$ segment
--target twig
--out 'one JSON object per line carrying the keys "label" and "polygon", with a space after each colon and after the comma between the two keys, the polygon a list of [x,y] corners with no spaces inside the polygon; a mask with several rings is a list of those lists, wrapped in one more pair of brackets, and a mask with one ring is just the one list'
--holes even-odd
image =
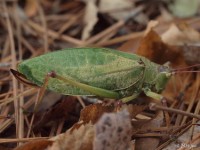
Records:
{"label": "twig", "polygon": [[76,96],[82,107],[85,108],[86,106],[81,97],[80,96]]}
{"label": "twig", "polygon": [[85,42],[84,45],[88,45],[94,43],[108,34],[114,30],[115,30],[119,28],[124,25],[125,22],[122,20],[119,21],[107,29],[92,37]]}
{"label": "twig", "polygon": [[45,31],[43,35],[44,41],[44,48],[46,54],[48,51],[48,46],[49,48],[48,41],[47,26],[45,15],[43,9],[40,4],[40,1],[36,0],[36,4],[38,8],[41,22],[44,30]]}
{"label": "twig", "polygon": [[136,32],[126,35],[118,37],[115,38],[104,42],[100,44],[95,44],[98,46],[106,46],[111,45],[122,42],[132,39],[138,38],[142,36],[144,33],[144,31],[140,31],[142,32]]}
{"label": "twig", "polygon": [[[194,103],[198,95],[199,88],[200,82],[198,79],[197,79],[195,83],[194,84],[194,88],[193,92],[192,97],[190,100],[189,107],[188,105],[187,112],[190,112],[192,108],[194,105]],[[186,122],[187,118],[187,116],[184,116],[183,120],[182,120],[181,124],[184,124]]]}
{"label": "twig", "polygon": [[[65,30],[66,30],[76,22],[77,22],[77,21],[83,14],[83,12],[81,11],[75,16],[71,16],[71,18],[64,24],[62,26],[58,32],[58,34],[60,37]],[[56,38],[57,37],[53,37],[50,42],[50,43],[54,43],[53,42]]]}
{"label": "twig", "polygon": [[[17,32],[16,30],[17,36],[17,41],[19,53],[19,60],[22,60],[22,49],[21,40],[22,42],[21,37],[22,37],[21,34],[22,34],[21,31],[21,24],[19,15],[17,10],[18,10],[17,8],[18,6],[16,1],[14,4],[13,10],[14,8],[14,16],[16,24]],[[21,110],[21,106],[25,105],[24,104],[24,99],[23,94],[19,99],[19,111],[18,109],[19,113],[19,138],[24,138],[24,114],[22,108]],[[24,91],[23,85],[21,83],[20,87],[20,91]],[[19,145],[22,145],[22,143],[19,143]]]}
{"label": "twig", "polygon": [[10,139],[6,138],[6,139],[1,138],[0,141],[0,143],[11,143],[20,142],[24,142],[36,140],[47,139],[49,139],[49,137],[38,137],[34,138],[26,138],[14,139]]}
{"label": "twig", "polygon": [[[60,39],[64,41],[69,42],[76,45],[82,45],[82,41],[79,40],[66,35],[60,35],[56,32],[52,30],[48,29],[47,32],[48,36],[58,39]],[[26,23],[39,32],[44,33],[45,31],[45,29],[40,26],[36,23],[34,23],[34,22],[30,20]]]}
{"label": "twig", "polygon": [[[198,100],[197,105],[195,109],[195,110],[194,114],[198,114],[200,111],[200,100]],[[196,126],[192,126],[191,131],[191,141],[193,138],[194,127]],[[193,124],[195,124],[197,121],[197,119],[193,118],[192,123]],[[200,76],[198,73],[197,75],[197,80],[199,81],[200,80]],[[197,94],[198,96],[199,93],[199,89]]]}
{"label": "twig", "polygon": [[172,108],[161,106],[158,105],[154,103],[150,103],[149,108],[152,110],[158,110],[156,109],[161,110],[162,110],[175,113],[183,115],[194,118],[200,119],[200,115],[195,115],[197,114],[190,113],[180,110]]}
{"label": "twig", "polygon": [[65,118],[64,118],[60,120],[58,126],[56,133],[56,135],[61,134],[65,121]]}
{"label": "twig", "polygon": [[7,119],[7,120],[0,124],[0,133],[1,133],[12,124],[14,123],[14,119]]}
{"label": "twig", "polygon": [[23,95],[25,96],[35,92],[37,90],[34,88],[30,89],[29,89],[19,94],[15,97],[10,98],[6,99],[5,98],[5,102],[4,100],[0,105],[0,107],[1,107],[8,104],[12,102],[16,99],[17,99]]}
{"label": "twig", "polygon": [[[175,135],[173,136],[177,137],[181,135],[187,130],[191,127],[192,123],[191,125],[191,121],[189,122],[183,126],[182,126],[176,130],[171,133],[171,135]],[[175,138],[170,138],[169,140],[162,144],[158,147],[157,146],[156,150],[161,150],[175,140],[173,139]]]}
{"label": "twig", "polygon": [[[9,16],[8,11],[6,4],[7,3],[3,0],[2,2],[3,4],[3,8],[6,14],[6,21],[9,35],[10,45],[11,52],[12,58],[12,68],[16,69],[16,63],[17,65],[16,61],[17,62],[16,58],[15,45],[13,37],[13,33],[11,23]],[[19,130],[19,104],[18,99],[15,98],[14,102],[15,114],[16,131],[16,137],[19,138],[19,132],[18,134]],[[17,97],[17,82],[14,77],[15,76],[12,76],[13,88],[13,96],[16,97]]]}

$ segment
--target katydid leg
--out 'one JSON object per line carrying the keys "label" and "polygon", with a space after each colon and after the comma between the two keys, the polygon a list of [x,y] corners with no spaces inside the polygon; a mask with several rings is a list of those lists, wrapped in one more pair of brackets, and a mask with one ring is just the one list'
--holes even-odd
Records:
{"label": "katydid leg", "polygon": [[123,98],[120,100],[124,103],[128,102],[138,97],[139,94],[137,93],[134,94],[128,97]]}
{"label": "katydid leg", "polygon": [[62,75],[55,74],[57,73],[53,71],[48,74],[53,78],[55,78],[62,81],[67,84],[71,85],[75,87],[77,87],[86,91],[92,94],[102,97],[114,99],[119,99],[119,94],[116,92],[100,88],[92,86],[82,83],[78,82],[71,78],[60,76]]}
{"label": "katydid leg", "polygon": [[[165,97],[160,94],[153,92],[149,89],[143,89],[143,90],[146,96],[147,95],[149,97],[154,98],[152,99],[159,100],[162,104],[163,106],[168,107],[167,105],[167,101]],[[167,126],[170,126],[170,117],[168,112],[167,111],[163,111],[163,115],[164,114]]]}
{"label": "katydid leg", "polygon": [[50,76],[48,73],[45,77],[44,82],[37,96],[37,97],[34,108],[33,114],[31,118],[30,125],[27,133],[27,137],[29,137],[32,130],[32,126],[34,121],[35,115],[35,113],[38,109],[38,107],[41,102],[43,97],[48,84],[48,79],[49,81]]}
{"label": "katydid leg", "polygon": [[37,109],[42,100],[42,99],[47,88],[49,79],[51,77],[48,73],[45,77],[44,82],[37,96],[37,98],[34,108],[34,112],[38,110]]}

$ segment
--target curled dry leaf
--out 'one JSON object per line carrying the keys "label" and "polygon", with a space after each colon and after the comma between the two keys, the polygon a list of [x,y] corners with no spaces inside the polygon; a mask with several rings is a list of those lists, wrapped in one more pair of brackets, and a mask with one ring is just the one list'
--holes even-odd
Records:
{"label": "curled dry leaf", "polygon": [[51,147],[50,146],[47,150],[81,150],[92,150],[93,148],[94,130],[94,128],[92,124],[90,123],[88,124],[87,124],[80,126],[80,128],[73,130],[74,131],[68,130],[66,133],[59,136],[58,137]]}
{"label": "curled dry leaf", "polygon": [[200,35],[199,32],[194,29],[186,24],[182,23],[180,24],[172,24],[166,32],[161,35],[162,40],[167,44],[172,45],[179,45],[190,44],[188,45],[195,44],[199,44],[200,42],[199,43],[200,39]]}
{"label": "curled dry leaf", "polygon": [[[137,49],[140,44],[140,36],[136,37],[138,38],[131,39],[122,44],[118,49],[119,50],[126,52],[135,53]],[[144,32],[144,36],[155,27],[158,25],[158,21],[153,21],[155,20],[151,21],[150,21],[147,26],[146,30]]]}
{"label": "curled dry leaf", "polygon": [[132,148],[131,143],[132,129],[130,117],[128,112],[126,111],[128,110],[124,110],[117,113],[105,113],[101,118],[95,125],[95,131],[94,148],[92,149],[97,150],[104,150],[102,149],[109,150],[128,150]]}
{"label": "curled dry leaf", "polygon": [[148,32],[152,32],[150,31],[154,30],[155,27],[158,26],[159,22],[155,20],[153,20],[149,22],[147,26],[147,27],[144,32],[144,36],[145,36],[150,33]]}
{"label": "curled dry leaf", "polygon": [[157,17],[159,18],[155,19],[157,20],[161,23],[173,22],[171,21],[173,21],[173,17],[171,13],[167,10],[168,9],[162,6],[160,6],[160,9],[159,7],[161,15]]}
{"label": "curled dry leaf", "polygon": [[153,30],[150,30],[143,38],[140,43],[139,47],[136,52],[136,53],[149,59],[156,63],[163,64],[169,61],[171,62],[173,66],[177,66],[180,65],[184,66],[185,64],[185,60],[184,62],[183,56],[180,49],[175,48],[167,45],[168,44],[163,43],[160,36]]}

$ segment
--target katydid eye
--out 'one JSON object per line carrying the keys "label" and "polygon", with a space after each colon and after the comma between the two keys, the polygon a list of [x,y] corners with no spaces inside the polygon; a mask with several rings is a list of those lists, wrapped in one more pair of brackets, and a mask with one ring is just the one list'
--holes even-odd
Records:
{"label": "katydid eye", "polygon": [[158,69],[159,72],[168,72],[169,71],[169,67],[167,66],[159,66]]}

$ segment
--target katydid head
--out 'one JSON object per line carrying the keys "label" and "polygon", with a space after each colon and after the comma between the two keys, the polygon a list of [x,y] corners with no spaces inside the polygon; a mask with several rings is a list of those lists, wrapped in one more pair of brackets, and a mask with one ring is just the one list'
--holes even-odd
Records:
{"label": "katydid head", "polygon": [[158,93],[159,92],[162,91],[165,87],[170,77],[175,74],[183,73],[196,72],[200,72],[200,71],[193,71],[195,70],[191,71],[185,69],[187,69],[196,67],[200,66],[200,64],[197,64],[192,66],[179,68],[175,69],[171,69],[168,64],[163,64],[165,65],[158,66],[158,73],[156,77],[155,87],[154,87]]}
{"label": "katydid head", "polygon": [[165,87],[168,81],[172,74],[171,71],[170,67],[167,65],[162,65],[164,66],[160,65],[162,66],[158,66],[158,73],[156,77],[155,88],[157,92],[158,92],[162,91]]}

